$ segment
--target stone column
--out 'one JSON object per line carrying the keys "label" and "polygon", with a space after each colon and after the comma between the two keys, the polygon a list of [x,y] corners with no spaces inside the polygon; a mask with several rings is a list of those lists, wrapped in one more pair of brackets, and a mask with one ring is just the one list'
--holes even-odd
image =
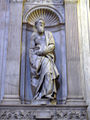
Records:
{"label": "stone column", "polygon": [[5,81],[4,85],[5,83],[4,94],[4,100],[3,102],[7,104],[14,104],[19,103],[19,90],[20,86],[19,88],[20,72],[20,51],[21,41],[22,25],[22,12],[23,2],[20,0],[11,0],[9,4],[10,4],[10,21],[9,26],[8,47],[7,56],[6,71]]}
{"label": "stone column", "polygon": [[76,104],[74,103],[79,104],[77,103],[81,104],[83,99],[82,90],[82,80],[81,76],[80,63],[80,54],[79,47],[78,26],[78,19],[77,8],[77,4],[78,0],[65,0],[65,13],[66,23],[65,21],[66,25],[66,40],[67,56],[67,78],[68,90],[68,94],[67,103],[70,104]]}

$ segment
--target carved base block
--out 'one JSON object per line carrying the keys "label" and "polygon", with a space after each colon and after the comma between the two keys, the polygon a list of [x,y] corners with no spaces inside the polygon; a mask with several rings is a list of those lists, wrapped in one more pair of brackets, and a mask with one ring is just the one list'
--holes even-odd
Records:
{"label": "carved base block", "polygon": [[31,105],[33,106],[29,105],[13,105],[9,106],[11,105],[3,106],[5,105],[0,105],[0,120],[8,120],[6,119],[13,120],[87,120],[87,107],[85,106],[76,106],[60,105],[51,105],[45,106],[47,105],[40,105],[42,106],[38,105],[39,106]]}
{"label": "carved base block", "polygon": [[14,105],[18,104],[22,103],[21,102],[18,95],[5,95],[3,99],[3,101],[1,101],[1,104],[5,105],[9,105],[14,104]]}
{"label": "carved base block", "polygon": [[35,100],[31,102],[31,105],[56,105],[56,100],[53,100],[51,101],[47,99],[42,99],[40,100]]}

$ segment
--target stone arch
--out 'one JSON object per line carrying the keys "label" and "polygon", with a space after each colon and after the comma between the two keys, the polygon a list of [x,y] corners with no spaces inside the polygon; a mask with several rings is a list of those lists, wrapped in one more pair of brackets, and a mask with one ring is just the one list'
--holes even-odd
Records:
{"label": "stone arch", "polygon": [[44,18],[46,25],[46,27],[53,27],[59,25],[60,23],[64,23],[64,20],[62,14],[61,14],[54,8],[49,6],[45,6],[41,5],[43,6],[38,6],[31,8],[33,9],[28,10],[28,11],[25,15],[24,13],[23,21],[24,23],[28,23],[32,26],[33,26],[36,20],[40,17]]}

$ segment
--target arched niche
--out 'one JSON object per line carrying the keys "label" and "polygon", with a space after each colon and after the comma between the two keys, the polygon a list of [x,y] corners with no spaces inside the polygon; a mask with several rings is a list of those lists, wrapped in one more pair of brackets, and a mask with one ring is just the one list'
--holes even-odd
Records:
{"label": "arched niche", "polygon": [[53,7],[46,5],[48,6],[44,5],[40,6],[42,5],[38,6],[32,8],[25,13],[24,12],[23,19],[23,23],[29,23],[30,25],[34,25],[35,19],[36,21],[39,17],[43,17],[45,21],[47,27],[48,26],[54,26],[60,24],[64,24],[65,22],[65,20],[63,14],[64,11],[61,9],[61,11],[59,11]]}
{"label": "arched niche", "polygon": [[67,95],[67,85],[66,68],[66,54],[65,37],[65,24],[63,20],[64,19],[60,13],[54,8],[42,6],[37,7],[33,8],[26,13],[23,17],[23,22],[22,39],[22,44],[21,65],[21,69],[20,86],[20,95],[22,103],[30,103],[30,100],[33,98],[32,93],[31,87],[30,84],[30,71],[29,56],[30,38],[32,32],[36,29],[33,27],[36,20],[40,18],[44,18],[45,22],[45,29],[51,31],[52,31],[53,35],[55,39],[55,43],[56,49],[55,47],[56,57],[56,65],[59,71],[60,76],[58,80],[60,87],[58,89],[57,95],[57,99],[58,103],[62,102],[61,103],[66,101]]}

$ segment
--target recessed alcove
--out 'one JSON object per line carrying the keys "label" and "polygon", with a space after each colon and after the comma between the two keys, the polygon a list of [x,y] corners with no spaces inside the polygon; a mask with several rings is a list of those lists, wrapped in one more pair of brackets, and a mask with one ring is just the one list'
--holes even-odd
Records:
{"label": "recessed alcove", "polygon": [[[37,7],[30,11],[29,9],[25,16],[24,14],[23,30],[22,35],[22,47],[21,64],[21,73],[20,88],[20,92],[21,100],[25,103],[30,103],[30,100],[33,98],[32,93],[32,92],[30,84],[30,70],[29,55],[30,39],[32,32],[36,29],[32,26],[34,26],[36,20],[40,19],[38,18],[43,18],[45,21],[45,30],[51,31],[53,34],[55,41],[55,47],[56,59],[56,63],[55,63],[58,69],[60,76],[57,82],[58,82],[57,87],[58,88],[57,95],[57,103],[65,103],[67,96],[67,85],[66,68],[66,49],[65,32],[65,23],[62,22],[64,18],[63,17],[60,13],[55,10],[55,8],[40,6],[42,7]],[[23,92],[22,90],[23,88]]]}

